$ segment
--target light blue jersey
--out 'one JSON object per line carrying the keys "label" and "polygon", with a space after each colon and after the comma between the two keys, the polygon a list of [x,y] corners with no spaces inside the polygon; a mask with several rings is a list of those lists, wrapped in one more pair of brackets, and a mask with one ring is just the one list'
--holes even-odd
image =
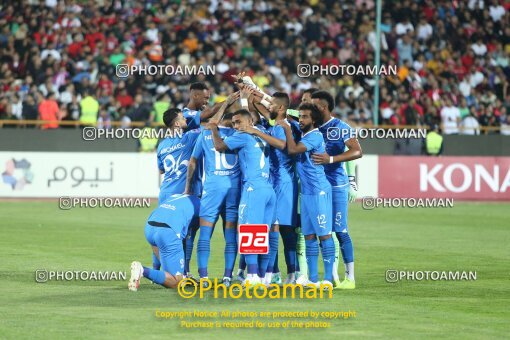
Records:
{"label": "light blue jersey", "polygon": [[[215,150],[211,130],[203,130],[197,140],[192,156],[193,157],[200,161],[203,159],[205,180],[204,181],[204,188],[212,186],[210,185],[225,187],[239,187],[241,172],[237,152],[228,150],[221,153]],[[219,127],[219,135],[223,139],[234,134],[235,130],[231,128],[223,127]]]}
{"label": "light blue jersey", "polygon": [[[288,155],[287,148],[280,150],[276,148],[271,148],[270,158],[271,162],[271,180],[276,195],[275,224],[290,226],[297,226],[297,177],[295,174],[295,157]],[[286,140],[285,131],[281,125],[276,125],[270,129],[270,135],[277,139]]]}
{"label": "light blue jersey", "polygon": [[200,129],[194,129],[183,133],[182,138],[166,138],[159,143],[157,151],[158,167],[161,171],[164,171],[164,178],[160,190],[160,202],[164,201],[167,197],[173,194],[182,194],[185,188],[186,176],[188,166],[195,143],[200,133]]}
{"label": "light blue jersey", "polygon": [[[200,217],[211,223],[215,223],[220,213],[224,213],[224,217],[227,222],[237,222],[238,216],[238,210],[240,195],[240,188],[241,172],[237,152],[228,150],[221,153],[215,150],[211,130],[203,130],[198,139],[193,152],[192,157],[196,158],[199,164],[203,164],[205,181],[204,181],[200,207]],[[219,133],[222,139],[232,135],[235,131],[233,128],[219,127]]]}
{"label": "light blue jersey", "polygon": [[245,133],[236,131],[234,134],[223,139],[229,150],[238,150],[239,161],[243,177],[243,187],[241,191],[241,195],[238,212],[238,220],[240,224],[263,224],[272,225],[275,220],[275,203],[276,199],[274,191],[269,181],[269,172],[270,168],[269,159],[269,145],[259,137]]}
{"label": "light blue jersey", "polygon": [[[186,131],[197,129],[203,130],[203,128],[200,124],[201,120],[201,110],[194,110],[184,107],[182,111],[187,123],[187,127]],[[193,185],[193,193],[200,197],[203,187],[202,188],[203,178],[203,171],[204,171],[202,162],[198,162],[196,168],[195,175]]]}
{"label": "light blue jersey", "polygon": [[[350,126],[339,119],[332,117],[329,121],[323,124],[319,129],[323,136],[326,144],[325,151],[331,156],[335,156],[343,153],[345,149],[345,142],[355,136],[355,130],[350,127]],[[343,186],[348,183],[348,178],[342,162],[338,162],[336,163],[328,164],[324,165],[325,174],[332,187]]]}
{"label": "light blue jersey", "polygon": [[331,233],[332,223],[332,218],[331,187],[326,178],[323,166],[314,164],[311,158],[311,154],[318,153],[324,153],[325,148],[323,136],[318,129],[314,129],[301,136],[301,141],[306,147],[307,151],[301,154],[297,162],[297,169],[301,183],[301,226],[303,235],[312,235],[323,236]]}
{"label": "light blue jersey", "polygon": [[182,109],[183,115],[186,120],[188,126],[188,130],[200,128],[200,121],[201,111],[199,110],[193,110],[186,107]]}
{"label": "light blue jersey", "polygon": [[317,194],[325,190],[330,190],[331,187],[327,179],[322,165],[316,165],[311,158],[311,154],[318,153],[325,153],[325,145],[323,137],[319,130],[316,128],[303,135],[300,141],[302,143],[306,146],[307,151],[299,155],[295,162],[301,183],[301,193],[306,195]]}
{"label": "light blue jersey", "polygon": [[[274,187],[282,183],[291,182],[295,180],[295,159],[288,154],[287,149],[281,150],[271,147],[270,151],[271,173],[271,179]],[[275,125],[269,129],[270,135],[275,138],[286,141],[286,136],[283,127],[279,125]]]}
{"label": "light blue jersey", "polygon": [[224,141],[229,150],[237,150],[241,169],[243,176],[243,185],[249,184],[253,186],[271,186],[269,182],[269,178],[270,162],[269,157],[270,147],[265,141],[258,137],[245,133],[236,131],[234,134],[225,138]]}

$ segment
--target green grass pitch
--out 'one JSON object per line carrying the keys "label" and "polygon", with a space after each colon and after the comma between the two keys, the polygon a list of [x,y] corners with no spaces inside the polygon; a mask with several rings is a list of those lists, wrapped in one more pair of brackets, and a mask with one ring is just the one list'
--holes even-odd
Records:
{"label": "green grass pitch", "polygon": [[[137,259],[149,265],[151,261],[149,248],[144,239],[143,228],[150,209],[76,209],[69,211],[59,211],[57,202],[0,202],[0,338],[14,339],[21,338],[169,338],[201,339],[215,337],[225,339],[282,339],[359,337],[366,338],[445,338],[503,338],[508,336],[510,315],[510,280],[510,228],[508,216],[509,205],[500,203],[457,203],[454,208],[434,209],[389,208],[363,211],[358,203],[350,206],[350,228],[355,247],[357,288],[353,291],[334,291],[334,299],[312,300],[280,300],[214,299],[209,295],[204,299],[183,300],[174,290],[166,290],[144,279],[138,293],[127,291],[127,282],[117,281],[104,282],[56,281],[40,284],[35,282],[35,269],[128,271],[131,260]],[[191,311],[195,310],[218,311],[355,311],[357,317],[333,321],[329,329],[183,329],[178,320],[162,320],[155,317],[155,310],[168,311]],[[386,283],[385,271],[389,269],[410,270],[477,270],[477,281],[422,281]],[[222,233],[218,230],[213,237],[210,277],[221,277],[223,264],[223,248]],[[284,259],[280,255],[280,267],[285,275]],[[192,267],[196,272],[195,249]]]}

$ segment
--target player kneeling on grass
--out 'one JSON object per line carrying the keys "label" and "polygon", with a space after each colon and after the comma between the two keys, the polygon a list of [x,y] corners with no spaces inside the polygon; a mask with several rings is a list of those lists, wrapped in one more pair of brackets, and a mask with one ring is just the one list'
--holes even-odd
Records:
{"label": "player kneeling on grass", "polygon": [[[297,279],[296,284],[307,286],[313,285],[318,288],[322,287],[332,290],[333,270],[335,251],[334,242],[331,235],[332,231],[332,212],[331,187],[326,178],[323,165],[314,164],[311,158],[312,153],[325,153],[325,144],[324,139],[317,127],[322,124],[322,116],[316,105],[305,103],[299,107],[300,114],[299,123],[302,134],[301,140],[296,144],[289,124],[283,121],[277,121],[284,129],[286,136],[288,155],[297,155],[296,162],[297,171],[301,181],[301,226],[306,246],[306,256],[309,273],[309,280],[304,275]],[[324,282],[318,282],[318,265],[319,245],[317,237],[320,239],[324,266]]]}
{"label": "player kneeling on grass", "polygon": [[161,270],[157,270],[142,266],[141,262],[135,261],[131,263],[131,277],[128,284],[129,291],[137,291],[142,276],[156,283],[168,288],[176,288],[178,284],[183,278],[184,264],[184,251],[182,245],[182,240],[187,236],[188,228],[191,223],[195,223],[199,213],[199,200],[196,196],[188,195],[178,194],[171,196],[159,205],[151,214],[148,219],[145,229],[145,236],[148,242],[152,247],[155,254],[158,256],[161,263]]}

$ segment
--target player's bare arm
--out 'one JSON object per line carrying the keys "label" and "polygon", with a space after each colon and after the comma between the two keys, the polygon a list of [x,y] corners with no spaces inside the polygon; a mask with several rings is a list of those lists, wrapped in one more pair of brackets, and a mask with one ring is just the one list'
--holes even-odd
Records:
{"label": "player's bare arm", "polygon": [[211,130],[213,141],[214,146],[217,151],[220,152],[226,151],[228,148],[221,137],[220,137],[218,129],[218,125],[212,122],[209,122],[206,126],[207,129]]}
{"label": "player's bare arm", "polygon": [[239,99],[240,93],[241,92],[237,91],[229,95],[225,101],[221,102],[221,104],[222,104],[218,110],[210,120],[210,122],[214,123],[219,124],[220,121],[225,112],[235,101]]}
{"label": "player's bare arm", "polygon": [[222,105],[224,103],[222,102],[214,104],[212,107],[206,107],[200,114],[200,119],[201,121],[205,121],[215,115]]}
{"label": "player's bare arm", "polygon": [[183,194],[190,194],[192,190],[192,183],[196,168],[197,161],[195,157],[191,157],[189,161],[188,166],[186,178],[185,189]]}
{"label": "player's bare arm", "polygon": [[302,143],[301,142],[297,144],[296,143],[292,134],[292,131],[290,125],[283,121],[278,121],[277,124],[283,127],[283,128],[285,132],[287,143],[286,141],[287,151],[289,155],[294,155],[303,153],[307,151],[307,150],[306,146]]}
{"label": "player's bare arm", "polygon": [[270,115],[270,111],[263,105],[254,101],[252,101],[252,104],[255,110],[256,111],[263,116],[266,120],[270,121],[271,120]]}
{"label": "player's bare arm", "polygon": [[319,154],[312,154],[312,159],[315,164],[329,164],[333,163],[344,162],[354,160],[362,157],[362,151],[361,147],[357,138],[352,138],[344,142],[349,149],[341,154],[335,156],[331,156],[327,153]]}
{"label": "player's bare arm", "polygon": [[266,134],[252,126],[247,126],[239,129],[239,131],[241,131],[260,137],[270,145],[280,150],[281,150],[285,149],[286,145],[286,141],[276,138],[270,135]]}

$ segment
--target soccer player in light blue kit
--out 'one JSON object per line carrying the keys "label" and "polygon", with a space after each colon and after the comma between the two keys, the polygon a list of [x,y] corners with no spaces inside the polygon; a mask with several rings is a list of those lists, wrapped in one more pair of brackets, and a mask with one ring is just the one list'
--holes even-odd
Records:
{"label": "soccer player in light blue kit", "polygon": [[[207,125],[211,130],[215,149],[219,152],[223,152],[227,150],[237,150],[241,169],[243,175],[242,180],[242,184],[241,196],[238,213],[238,224],[261,224],[272,225],[274,221],[275,197],[274,191],[269,181],[269,147],[265,141],[259,137],[254,136],[238,130],[244,129],[248,126],[253,126],[253,120],[249,111],[244,108],[235,112],[232,119],[233,127],[238,131],[222,140],[217,125],[211,122]],[[244,284],[253,286],[261,282],[258,274],[266,272],[269,261],[269,256],[261,256],[260,271],[259,268],[259,259],[257,255],[245,255],[245,259],[248,273]]]}
{"label": "soccer player in light blue kit", "polygon": [[[157,149],[158,165],[160,172],[165,175],[161,186],[159,198],[160,202],[164,201],[168,196],[175,194],[182,194],[185,188],[187,167],[197,138],[200,132],[200,122],[211,117],[219,110],[220,105],[218,104],[211,108],[207,107],[207,103],[210,95],[207,86],[203,83],[198,82],[190,85],[190,100],[187,107],[182,110],[175,108],[170,109],[165,112],[163,116],[163,121],[168,128],[173,129],[174,134],[174,138],[166,138],[160,142]],[[195,194],[200,195],[201,191],[200,182],[200,174],[197,172],[195,179],[197,185],[193,188],[196,190]],[[180,139],[177,135],[181,135]]]}
{"label": "soccer player in light blue kit", "polygon": [[[164,140],[160,143],[164,146],[158,146],[158,157],[160,168],[165,174],[165,178],[161,186],[160,197],[160,202],[170,195],[183,193],[185,188],[186,176],[187,169],[196,138],[200,132],[200,122],[208,119],[216,113],[220,106],[220,102],[212,107],[207,106],[210,96],[209,88],[204,83],[198,82],[190,85],[189,101],[186,107],[182,111],[182,115],[185,120],[185,124],[181,128],[181,132],[193,131],[193,134],[189,136],[183,136],[182,140],[189,142],[184,144],[175,138],[169,142]],[[195,236],[198,229],[198,225],[191,227],[184,242],[185,252],[185,263],[184,267],[187,276],[189,273],[189,265],[191,258]],[[195,174],[193,188],[195,194],[200,197],[202,190],[201,183],[202,167],[200,163]],[[154,264],[154,268],[160,268],[157,259],[153,256]],[[169,169],[167,174],[165,161]],[[186,146],[179,148],[179,144]],[[166,154],[171,153],[171,157]],[[164,159],[168,156],[167,160]]]}
{"label": "soccer player in light blue kit", "polygon": [[223,103],[217,103],[211,107],[207,106],[208,102],[210,98],[210,92],[206,84],[202,82],[198,82],[190,84],[190,92],[189,101],[187,105],[183,109],[183,114],[187,121],[189,127],[193,129],[200,127],[200,122],[203,122],[215,115]]}
{"label": "soccer player in light blue kit", "polygon": [[[287,153],[286,146],[286,136],[283,127],[278,124],[269,128],[268,134],[249,126],[245,131],[265,140],[271,146],[270,155],[271,164],[270,169],[270,179],[276,194],[276,220],[271,230],[269,242],[273,244],[274,252],[271,252],[268,268],[265,275],[264,284],[269,285],[272,281],[272,277],[278,246],[278,232],[281,234],[284,246],[284,251],[287,268],[287,278],[284,283],[288,284],[295,283],[296,259],[296,250],[297,236],[295,228],[297,227],[297,178],[295,174],[295,158]],[[269,116],[271,120],[282,120],[290,124],[286,119],[288,109],[290,102],[288,95],[282,92],[275,92],[272,97],[272,102],[269,109]]]}
{"label": "soccer player in light blue kit", "polygon": [[[299,107],[300,114],[299,123],[302,134],[301,140],[296,144],[290,125],[279,120],[278,124],[284,128],[286,136],[288,154],[297,155],[296,164],[297,170],[301,183],[301,228],[306,242],[306,255],[309,273],[308,280],[304,275],[297,279],[296,283],[307,286],[311,284],[319,288],[321,284],[327,289],[332,289],[333,267],[335,252],[334,242],[331,235],[332,229],[332,216],[331,187],[326,177],[323,166],[314,164],[311,158],[312,153],[325,153],[325,145],[323,137],[317,127],[322,124],[322,116],[316,105],[305,103]],[[317,237],[320,239],[324,266],[324,281],[318,282],[318,265],[319,245]]]}
{"label": "soccer player in light blue kit", "polygon": [[355,179],[350,178],[355,182],[351,183],[342,163],[362,157],[362,150],[356,137],[355,130],[342,121],[332,116],[331,112],[334,108],[335,103],[333,97],[326,91],[316,91],[311,94],[312,102],[320,109],[324,122],[319,128],[324,137],[326,144],[326,152],[313,154],[312,158],[316,164],[320,164],[324,165],[324,169],[328,180],[332,187],[332,211],[334,220],[333,227],[333,232],[335,233],[339,243],[345,267],[345,279],[338,285],[334,288],[345,289],[355,289],[353,245],[348,230],[347,219],[348,213],[349,191],[352,185],[356,186]]}
{"label": "soccer player in light blue kit", "polygon": [[[207,267],[210,254],[210,245],[213,229],[221,212],[224,218],[225,255],[225,269],[223,283],[229,287],[231,283],[232,273],[237,253],[237,217],[240,194],[240,183],[241,173],[237,153],[232,151],[218,152],[214,147],[211,130],[203,130],[195,145],[188,169],[186,192],[191,192],[192,180],[197,163],[203,161],[205,173],[205,180],[200,205],[200,232],[197,249],[197,261],[200,278],[208,278],[208,272]],[[231,127],[232,113],[226,113],[221,120],[221,124],[218,128],[221,139],[231,135],[236,131]],[[238,96],[232,95],[227,99],[223,108],[218,111],[220,115]],[[216,122],[216,116],[210,120]]]}
{"label": "soccer player in light blue kit", "polygon": [[129,290],[133,291],[137,291],[139,287],[141,278],[144,277],[156,283],[168,288],[176,288],[183,277],[184,271],[184,253],[182,241],[187,234],[189,226],[196,222],[198,218],[199,208],[199,200],[196,196],[177,194],[169,197],[163,202],[152,212],[147,221],[145,228],[145,236],[147,241],[151,246],[161,262],[161,270],[145,267],[138,261],[131,262],[131,276],[128,285]]}
{"label": "soccer player in light blue kit", "polygon": [[[159,194],[159,203],[163,202],[169,197],[176,194],[183,194],[185,187],[187,169],[190,157],[196,141],[200,133],[200,129],[191,129],[181,110],[177,108],[171,108],[163,113],[163,120],[166,127],[172,130],[173,136],[161,140],[157,149],[157,160],[160,173],[164,175]],[[158,270],[161,264],[156,255],[153,252],[153,268]],[[190,233],[198,228],[199,225],[190,227]],[[183,246],[185,247],[189,239],[184,237]],[[197,184],[195,194],[200,195],[199,188]],[[200,178],[197,176],[193,179],[199,184]],[[185,267],[188,272],[189,261],[187,261]],[[192,126],[199,126],[194,123],[190,121]]]}
{"label": "soccer player in light blue kit", "polygon": [[164,123],[168,128],[173,129],[174,134],[174,138],[165,138],[159,144],[157,150],[158,167],[161,174],[165,174],[161,186],[159,196],[159,203],[163,202],[172,195],[177,194],[182,194],[185,188],[187,167],[196,141],[200,133],[200,129],[193,129],[189,130],[187,122],[181,110],[177,108],[171,108],[164,113],[163,118]]}

